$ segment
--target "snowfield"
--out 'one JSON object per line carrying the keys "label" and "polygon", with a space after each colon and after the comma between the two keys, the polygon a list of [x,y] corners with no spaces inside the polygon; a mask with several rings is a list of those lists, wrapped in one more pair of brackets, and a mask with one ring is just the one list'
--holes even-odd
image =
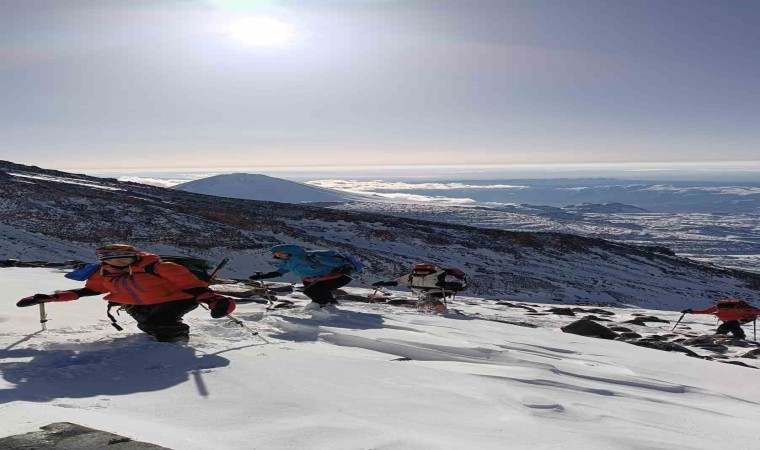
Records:
{"label": "snowfield", "polygon": [[[114,331],[105,315],[105,303],[94,296],[66,304],[48,304],[48,331],[39,333],[38,308],[15,308],[15,301],[29,294],[82,286],[53,269],[0,269],[0,280],[6,299],[0,305],[0,437],[37,430],[39,426],[58,421],[72,422],[175,449],[606,449],[760,449],[756,428],[760,399],[757,370],[634,346],[626,343],[565,334],[558,328],[574,318],[550,315],[527,316],[524,310],[474,298],[457,299],[453,307],[464,313],[433,314],[415,309],[344,301],[336,312],[304,312],[302,308],[268,311],[258,303],[241,304],[235,314],[260,332],[269,343],[226,321],[211,319],[206,311],[199,309],[186,316],[192,331],[189,345],[156,343],[140,333],[126,314],[119,316],[124,332]],[[638,313],[654,314],[672,323],[654,323],[649,327],[654,333],[669,330],[680,313],[605,307],[623,318]],[[690,315],[681,323],[704,334],[714,329],[714,318]],[[488,317],[531,322],[537,329],[483,319]],[[308,300],[297,292],[285,298],[302,305]],[[366,295],[372,291],[352,287],[350,294]]]}

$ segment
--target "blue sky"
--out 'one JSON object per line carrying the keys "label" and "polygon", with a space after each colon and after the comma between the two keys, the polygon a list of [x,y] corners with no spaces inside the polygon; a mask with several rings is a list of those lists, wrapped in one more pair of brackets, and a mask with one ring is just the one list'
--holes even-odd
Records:
{"label": "blue sky", "polygon": [[[757,160],[760,144],[760,2],[736,0],[251,0],[203,1],[195,0],[0,0],[0,159],[62,169],[91,169],[379,165],[734,161]],[[263,17],[287,26],[291,34],[284,43],[252,46],[230,32],[240,20]]]}

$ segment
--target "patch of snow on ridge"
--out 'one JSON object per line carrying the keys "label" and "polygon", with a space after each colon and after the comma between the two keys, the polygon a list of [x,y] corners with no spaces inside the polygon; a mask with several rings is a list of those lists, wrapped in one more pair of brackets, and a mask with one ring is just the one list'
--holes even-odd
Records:
{"label": "patch of snow on ridge", "polygon": [[61,183],[77,185],[98,189],[114,191],[122,191],[125,189],[114,187],[101,185],[81,180],[61,177],[57,177],[45,175],[34,175],[19,173],[14,173],[8,172],[8,174],[15,177],[31,179]]}

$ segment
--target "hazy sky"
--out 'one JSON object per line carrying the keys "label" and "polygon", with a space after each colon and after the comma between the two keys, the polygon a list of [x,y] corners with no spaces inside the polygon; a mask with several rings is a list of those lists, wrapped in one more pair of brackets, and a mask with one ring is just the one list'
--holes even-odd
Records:
{"label": "hazy sky", "polygon": [[243,167],[295,165],[574,163],[589,162],[759,160],[760,145],[760,0],[395,0],[0,0],[0,159],[63,169]]}

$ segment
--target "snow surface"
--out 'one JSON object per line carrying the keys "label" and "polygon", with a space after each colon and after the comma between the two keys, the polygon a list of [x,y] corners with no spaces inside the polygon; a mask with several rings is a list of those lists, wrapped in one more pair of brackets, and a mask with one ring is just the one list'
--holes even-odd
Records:
{"label": "snow surface", "polygon": [[[760,396],[756,370],[603,340],[564,334],[555,325],[535,329],[471,318],[476,315],[503,313],[494,303],[472,298],[457,299],[456,306],[468,315],[440,315],[384,305],[344,302],[338,311],[306,313],[301,309],[266,312],[260,304],[241,304],[235,314],[266,336],[269,344],[236,326],[209,318],[206,311],[196,310],[186,317],[193,331],[190,345],[155,343],[140,333],[125,315],[120,316],[126,331],[117,332],[109,326],[103,301],[93,296],[73,303],[47,305],[49,330],[40,333],[36,308],[15,308],[15,300],[29,294],[79,286],[52,269],[0,269],[6,300],[0,304],[0,415],[0,436],[32,431],[52,421],[73,422],[175,449],[492,449],[515,448],[548,449],[756,449],[760,444],[755,428]],[[681,322],[706,331],[715,326],[708,318],[691,316]],[[296,293],[287,298],[304,305],[304,295]],[[673,321],[679,314],[656,312]],[[351,293],[365,295],[370,291],[352,288]]]}

